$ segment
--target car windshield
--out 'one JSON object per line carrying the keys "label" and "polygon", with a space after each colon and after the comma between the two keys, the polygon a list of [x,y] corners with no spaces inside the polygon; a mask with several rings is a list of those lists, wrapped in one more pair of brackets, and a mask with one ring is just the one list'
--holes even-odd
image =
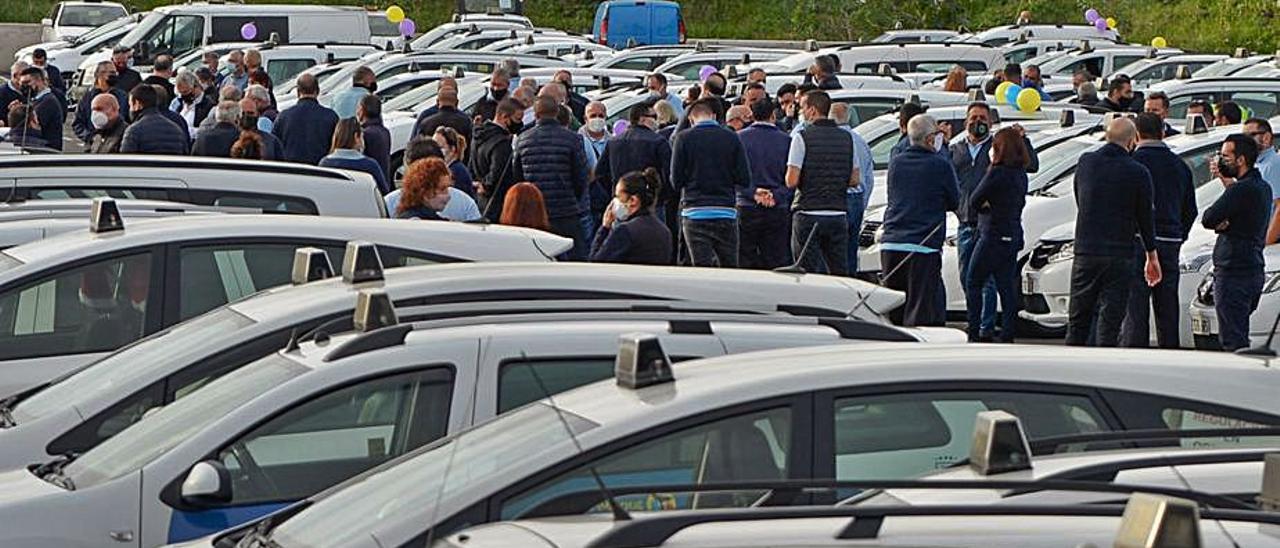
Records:
{"label": "car windshield", "polygon": [[1238,71],[1247,66],[1255,64],[1253,60],[1232,58],[1213,63],[1193,73],[1193,77],[1199,78],[1204,77],[1223,76],[1230,75]]}
{"label": "car windshield", "polygon": [[78,36],[73,43],[77,45],[86,43],[115,32],[129,24],[134,18],[127,16],[123,16],[100,26]]}
{"label": "car windshield", "polygon": [[97,27],[110,22],[127,14],[122,6],[102,5],[68,5],[63,8],[59,22],[60,26],[77,27]]}
{"label": "car windshield", "polygon": [[144,38],[166,17],[165,13],[158,11],[152,11],[135,27],[122,37],[118,44],[131,47],[137,47],[138,43]]}
{"label": "car windshield", "polygon": [[165,407],[97,446],[67,466],[65,473],[77,488],[85,488],[118,478],[138,470],[155,458],[162,455],[231,411],[308,370],[305,366],[278,354],[273,354],[217,380],[186,398]]}
{"label": "car windshield", "polygon": [[1052,182],[1059,180],[1059,175],[1063,172],[1061,168],[1065,165],[1074,165],[1078,160],[1080,155],[1095,148],[1100,147],[1103,143],[1095,138],[1076,138],[1058,144],[1039,155],[1040,167],[1039,171],[1029,182],[1028,187],[1029,191],[1033,191],[1048,187]]}
{"label": "car windshield", "polygon": [[38,392],[20,403],[13,411],[15,421],[21,424],[72,406],[81,413],[94,413],[94,409],[83,406],[83,402],[90,402],[106,394],[115,393],[118,398],[141,389],[202,357],[210,356],[244,342],[241,333],[257,323],[253,320],[227,307],[223,307],[179,324],[119,350]]}
{"label": "car windshield", "polygon": [[385,111],[393,111],[398,110],[411,111],[415,111],[419,105],[434,98],[438,94],[439,88],[439,81],[435,81],[417,87],[398,96],[386,102],[383,107]]}
{"label": "car windshield", "polygon": [[600,426],[582,417],[540,402],[526,406],[477,427],[441,441],[368,473],[330,491],[331,495],[320,498],[311,506],[280,524],[271,535],[276,545],[286,548],[353,545],[359,539],[367,539],[371,530],[380,527],[381,521],[393,519],[416,523],[424,530],[433,526],[428,522],[437,501],[441,503],[440,521],[456,508],[451,499],[482,497],[488,494],[476,492],[474,484],[499,478],[510,481],[528,474],[542,466],[574,454],[569,431],[575,436]]}
{"label": "car windshield", "polygon": [[[350,62],[346,62],[333,65],[329,65],[321,67],[313,67],[303,71],[303,73],[312,74],[320,81],[326,78],[330,75],[340,70]],[[297,86],[298,81],[298,77],[294,77],[276,86],[275,93],[278,97],[293,93]]]}

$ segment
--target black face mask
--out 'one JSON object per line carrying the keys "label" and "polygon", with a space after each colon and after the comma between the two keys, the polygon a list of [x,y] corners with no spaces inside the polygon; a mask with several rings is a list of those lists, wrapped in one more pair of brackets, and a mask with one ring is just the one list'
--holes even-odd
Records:
{"label": "black face mask", "polygon": [[508,131],[512,134],[517,134],[521,132],[524,126],[523,121],[514,121],[507,124]]}
{"label": "black face mask", "polygon": [[1221,175],[1230,178],[1235,178],[1239,177],[1235,164],[1228,163],[1225,157],[1219,156],[1218,161],[1218,169]]}
{"label": "black face mask", "polygon": [[508,90],[506,89],[495,89],[491,88],[490,91],[491,96],[495,101],[499,101],[506,97]]}
{"label": "black face mask", "polygon": [[31,86],[27,85],[20,85],[18,90],[21,95],[26,96],[30,96],[35,94],[35,90]]}
{"label": "black face mask", "polygon": [[967,131],[976,139],[983,139],[989,134],[990,128],[986,122],[978,121],[968,125]]}
{"label": "black face mask", "polygon": [[108,87],[113,87],[117,85],[119,81],[119,76],[115,74],[109,76],[104,80]]}
{"label": "black face mask", "polygon": [[376,82],[371,83],[367,83],[360,86],[372,93],[376,92],[378,86]]}

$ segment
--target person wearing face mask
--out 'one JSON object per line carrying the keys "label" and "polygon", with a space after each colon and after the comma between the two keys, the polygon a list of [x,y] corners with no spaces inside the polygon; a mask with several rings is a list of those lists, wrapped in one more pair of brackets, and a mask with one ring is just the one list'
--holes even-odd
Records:
{"label": "person wearing face mask", "polygon": [[668,265],[672,254],[671,235],[664,223],[655,217],[653,210],[662,186],[658,171],[651,167],[641,171],[632,171],[622,176],[614,187],[614,199],[604,213],[600,229],[595,236],[589,257],[590,262],[602,262],[649,265]]}
{"label": "person wearing face mask", "polygon": [[449,190],[452,186],[452,178],[448,168],[443,160],[434,157],[418,160],[409,165],[403,181],[403,191],[394,216],[399,219],[447,220],[439,214],[447,207],[451,197]]}
{"label": "person wearing face mask", "polygon": [[184,71],[178,75],[175,81],[174,88],[177,93],[170,104],[170,110],[179,114],[186,121],[192,141],[196,138],[199,127],[216,107],[215,99],[204,95],[203,90],[194,74],[189,71]]}
{"label": "person wearing face mask", "polygon": [[244,52],[240,50],[235,50],[228,54],[228,63],[232,67],[232,71],[223,77],[220,86],[231,86],[243,91],[248,85],[248,79],[249,75],[244,62]]}
{"label": "person wearing face mask", "polygon": [[645,80],[646,86],[649,92],[651,102],[655,102],[659,100],[665,100],[672,106],[676,113],[676,118],[680,119],[684,117],[684,113],[683,102],[678,95],[673,93],[668,90],[668,80],[665,74],[655,72],[648,75]]}
{"label": "person wearing face mask", "polygon": [[368,95],[361,99],[356,116],[362,125],[365,147],[364,154],[373,159],[378,163],[389,181],[394,181],[394,174],[391,170],[390,163],[390,156],[391,138],[390,133],[383,123],[382,116],[382,100],[376,95]]}
{"label": "person wearing face mask", "polygon": [[503,68],[499,67],[493,70],[486,95],[478,101],[473,111],[474,115],[487,122],[493,120],[496,114],[498,104],[509,95],[508,91],[511,83],[511,74]]}
{"label": "person wearing face mask", "polygon": [[448,127],[453,129],[469,141],[473,138],[474,125],[471,118],[458,109],[459,97],[457,88],[441,88],[436,99],[438,111],[423,119],[416,127],[415,134],[430,137],[435,134],[436,130],[441,127]]}
{"label": "person wearing face mask", "polygon": [[32,53],[32,60],[31,65],[40,68],[45,71],[46,76],[49,86],[53,91],[55,96],[66,109],[67,93],[67,88],[61,70],[48,64],[47,55],[47,51],[42,48],[35,48]]}
{"label": "person wearing face mask", "polygon": [[1097,106],[1105,112],[1128,112],[1133,98],[1132,84],[1130,80],[1122,76],[1116,76],[1109,84],[1107,88],[1107,95]]}
{"label": "person wearing face mask", "polygon": [[1022,211],[1025,204],[1028,182],[1026,169],[1030,162],[1030,150],[1020,131],[1012,127],[999,131],[990,141],[990,164],[981,180],[972,191],[966,204],[961,204],[970,210],[967,216],[977,220],[977,241],[974,245],[964,278],[969,284],[965,286],[968,326],[967,331],[969,342],[983,341],[982,310],[986,305],[982,295],[993,281],[998,289],[1002,313],[1002,323],[999,342],[1013,343],[1015,336],[1019,294],[1017,254],[1023,247]]}
{"label": "person wearing face mask", "polygon": [[129,99],[130,117],[132,121],[123,134],[120,151],[124,153],[186,155],[189,151],[189,142],[187,130],[168,118],[159,111],[159,90],[154,86],[139,84],[130,92]]}
{"label": "person wearing face mask", "polygon": [[567,70],[562,69],[556,72],[551,80],[559,82],[564,85],[567,91],[566,105],[569,107],[574,118],[580,120],[586,120],[586,108],[589,101],[587,98],[573,91],[572,74]]}
{"label": "person wearing face mask", "polygon": [[[605,105],[597,100],[586,104],[583,110],[584,124],[578,131],[582,138],[590,181],[597,167],[598,161],[612,135],[607,125],[607,113]],[[597,225],[597,220],[604,210],[609,200],[609,193],[605,186],[590,184],[587,193],[580,198],[580,206],[582,210],[581,221],[588,240],[594,235]]]}
{"label": "person wearing face mask", "polygon": [[1271,191],[1256,167],[1260,149],[1255,140],[1243,134],[1232,134],[1226,138],[1216,159],[1218,179],[1225,188],[1222,194],[1202,215],[1202,225],[1218,234],[1213,253],[1213,298],[1219,326],[1219,338],[1223,350],[1231,352],[1249,346],[1249,317],[1257,307],[1265,279],[1264,238],[1271,202]]}
{"label": "person wearing face mask", "polygon": [[87,144],[94,136],[98,128],[92,122],[91,118],[92,106],[99,95],[111,95],[117,100],[117,113],[120,105],[128,105],[127,95],[113,86],[118,79],[114,64],[109,61],[105,61],[96,64],[94,84],[85,94],[79,102],[72,123],[72,128],[75,135]]}
{"label": "person wearing face mask", "polygon": [[810,125],[792,136],[787,157],[786,187],[797,191],[793,204],[791,249],[795,262],[807,272],[822,273],[843,276],[848,274],[848,231],[846,190],[862,184],[852,135],[830,119],[831,99],[825,91],[814,90],[801,97],[801,106]]}
{"label": "person wearing face mask", "polygon": [[231,146],[241,137],[241,130],[238,125],[241,112],[238,102],[230,101],[222,101],[217,107],[213,115],[216,121],[213,127],[200,130],[192,148],[192,156],[224,157],[230,157]]}
{"label": "person wearing face mask", "polygon": [[343,90],[334,95],[331,102],[331,107],[340,119],[354,117],[361,98],[376,91],[377,85],[375,73],[368,66],[360,65],[353,73],[351,87]]}
{"label": "person wearing face mask", "polygon": [[1154,236],[1153,209],[1153,187],[1149,171],[1130,156],[1137,141],[1137,127],[1128,118],[1116,118],[1106,128],[1106,144],[1098,150],[1082,154],[1077,164],[1074,195],[1078,208],[1076,222],[1066,345],[1085,346],[1095,334],[1097,346],[1113,347],[1118,346],[1122,322],[1127,310],[1131,276],[1134,270],[1134,234],[1139,234],[1145,255],[1144,278],[1149,287],[1161,282],[1162,274]]}
{"label": "person wearing face mask", "polygon": [[497,222],[500,217],[505,190],[512,182],[510,170],[510,162],[513,134],[518,131],[524,108],[520,103],[510,97],[499,102],[493,118],[483,123],[475,132],[475,136],[469,156],[469,165],[478,198],[488,200],[484,208],[485,216],[491,222]]}
{"label": "person wearing face mask", "polygon": [[113,51],[111,60],[115,67],[118,77],[113,87],[129,94],[136,86],[142,82],[142,78],[138,72],[132,69],[132,57],[133,51],[131,47],[122,45],[118,45],[111,51]]}
{"label": "person wearing face mask", "polygon": [[454,187],[463,192],[474,199],[475,193],[472,176],[462,160],[462,156],[467,149],[467,140],[451,127],[439,127],[431,137],[439,146],[453,178]]}
{"label": "person wearing face mask", "polygon": [[[237,126],[240,131],[240,137],[237,142],[248,140],[254,141],[254,145],[260,148],[260,159],[272,161],[283,161],[284,155],[283,146],[279,140],[268,131],[263,129],[260,123],[259,102],[249,97],[244,97],[238,102],[241,113]],[[232,151],[236,150],[233,144]]]}
{"label": "person wearing face mask", "polygon": [[320,160],[318,166],[360,171],[367,173],[373,177],[381,193],[385,195],[392,190],[389,185],[383,171],[376,161],[364,155],[363,129],[355,118],[344,118],[337,123],[333,132],[331,153]]}
{"label": "person wearing face mask", "polygon": [[90,107],[92,111],[90,115],[91,124],[94,129],[89,145],[86,151],[95,154],[119,153],[127,124],[120,114],[120,104],[113,93],[102,93],[94,97]]}
{"label": "person wearing face mask", "polygon": [[[670,188],[671,144],[658,133],[658,116],[655,102],[647,101],[632,107],[628,114],[628,127],[623,133],[608,140],[596,164],[592,187],[609,188],[620,174],[643,171],[651,167],[657,172],[660,185],[658,215],[668,228],[668,234],[674,234],[678,229],[678,195]],[[665,264],[671,264],[673,258],[669,255]]]}
{"label": "person wearing face mask", "polygon": [[47,147],[60,151],[63,147],[62,138],[66,110],[49,87],[43,70],[36,67],[29,67],[21,73],[18,78],[22,99],[13,101],[9,106],[10,111],[19,106],[28,107],[37,120],[39,129],[39,137],[45,141]]}

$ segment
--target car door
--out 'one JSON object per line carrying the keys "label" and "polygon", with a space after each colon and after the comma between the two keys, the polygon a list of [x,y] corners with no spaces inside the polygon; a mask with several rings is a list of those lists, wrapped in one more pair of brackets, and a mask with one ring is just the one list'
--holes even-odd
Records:
{"label": "car door", "polygon": [[[164,538],[144,539],[144,544],[172,543],[196,538],[258,518],[443,436],[449,430],[456,369],[453,364],[434,360],[411,370],[373,376],[330,387],[297,399],[292,405],[235,436],[207,457],[225,467],[230,475],[231,494],[229,502],[194,505],[175,497],[186,470],[167,484],[160,503],[173,510],[164,523]],[[157,524],[143,524],[148,534],[157,531]],[[166,513],[148,513],[143,516],[164,517]]]}
{"label": "car door", "polygon": [[0,290],[0,397],[46,382],[105,353],[130,343],[159,328],[162,294],[159,290],[164,276],[160,248],[142,248],[121,251],[84,259],[12,283]]}

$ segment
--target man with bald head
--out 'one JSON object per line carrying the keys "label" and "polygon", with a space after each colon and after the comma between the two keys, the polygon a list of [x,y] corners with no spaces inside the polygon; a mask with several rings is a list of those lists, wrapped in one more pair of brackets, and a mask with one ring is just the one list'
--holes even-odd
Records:
{"label": "man with bald head", "polygon": [[1130,156],[1138,141],[1136,125],[1128,118],[1116,118],[1106,129],[1106,144],[1098,150],[1083,154],[1078,161],[1074,184],[1077,208],[1067,344],[1079,346],[1089,344],[1096,327],[1096,346],[1118,346],[1122,322],[1125,316],[1134,266],[1135,233],[1145,252],[1144,278],[1149,287],[1161,281],[1162,274],[1156,248],[1153,219],[1153,184],[1148,170]]}
{"label": "man with bald head", "polygon": [[297,104],[279,114],[271,132],[281,141],[284,148],[284,160],[312,165],[318,165],[320,159],[330,152],[333,133],[339,119],[336,113],[318,102],[320,90],[317,78],[313,74],[305,73],[298,77],[296,90],[298,97]]}
{"label": "man with bald head", "polygon": [[422,135],[430,138],[439,127],[451,127],[471,143],[473,132],[473,124],[471,118],[458,109],[459,100],[458,91],[456,87],[441,86],[437,98],[437,112],[421,120],[417,127],[416,135]]}
{"label": "man with bald head", "polygon": [[93,128],[93,132],[90,138],[87,152],[98,154],[118,153],[127,124],[120,115],[120,101],[111,93],[102,93],[93,97],[91,101],[91,113],[89,117]]}

